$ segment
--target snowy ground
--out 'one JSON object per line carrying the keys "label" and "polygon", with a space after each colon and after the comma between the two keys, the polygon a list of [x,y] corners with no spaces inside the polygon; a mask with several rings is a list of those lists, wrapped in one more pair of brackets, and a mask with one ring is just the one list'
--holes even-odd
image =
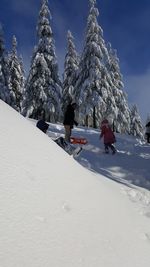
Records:
{"label": "snowy ground", "polygon": [[[73,135],[86,137],[89,142],[85,149],[76,160],[65,152],[46,135],[37,129],[34,121],[28,121],[1,101],[0,102],[0,123],[1,127],[0,136],[1,165],[0,174],[0,267],[97,267],[150,267],[150,178],[150,146],[140,143],[132,137],[117,135],[117,145],[118,152],[115,156],[103,154],[103,144],[99,140],[99,132],[93,129],[77,128],[73,129]],[[62,125],[50,124],[48,135],[59,136],[64,134]]]}
{"label": "snowy ground", "polygon": [[[114,180],[126,183],[127,185],[133,184],[150,190],[150,145],[141,142],[133,137],[128,136],[124,135],[116,134],[117,140],[116,147],[118,152],[113,158],[109,155],[104,154],[103,142],[98,139],[100,134],[98,130],[86,128],[81,128],[75,128],[72,133],[74,136],[85,137],[88,141],[88,145],[84,146],[83,145],[84,151],[81,156],[78,160],[81,164],[90,170],[92,170]],[[49,128],[48,135],[53,137],[64,136],[64,129],[62,125],[50,124]]]}
{"label": "snowy ground", "polygon": [[[124,194],[128,195],[131,201],[135,202],[139,202],[143,208],[140,212],[144,212],[146,216],[150,217],[150,145],[135,138],[131,136],[116,134],[117,144],[116,142],[117,154],[113,156],[110,154],[108,155],[104,153],[104,148],[103,141],[98,139],[100,134],[99,130],[91,129],[83,127],[78,128],[74,128],[72,135],[79,137],[85,137],[88,141],[88,145],[82,146],[84,149],[80,156],[76,159],[79,163],[88,169],[92,171],[103,175],[106,177],[126,186],[121,187]],[[48,135],[54,137],[64,136],[64,127],[61,125],[50,124],[48,132]],[[35,122],[32,123],[35,125]]]}

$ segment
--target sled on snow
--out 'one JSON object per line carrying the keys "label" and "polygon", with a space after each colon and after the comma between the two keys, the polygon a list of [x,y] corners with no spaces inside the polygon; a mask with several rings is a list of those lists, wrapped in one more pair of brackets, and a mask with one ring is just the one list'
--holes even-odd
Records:
{"label": "sled on snow", "polygon": [[71,137],[70,141],[71,139],[71,144],[77,144],[86,145],[88,142],[86,138],[75,137]]}
{"label": "sled on snow", "polygon": [[78,146],[76,147],[69,143],[67,143],[63,137],[59,137],[53,141],[55,142],[62,148],[70,155],[73,155],[74,157],[78,156],[81,152],[82,151],[82,147],[80,146]]}

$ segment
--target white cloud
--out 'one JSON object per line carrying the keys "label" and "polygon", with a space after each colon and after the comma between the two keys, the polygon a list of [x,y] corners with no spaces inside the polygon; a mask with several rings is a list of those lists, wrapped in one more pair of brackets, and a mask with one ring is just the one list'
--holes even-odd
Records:
{"label": "white cloud", "polygon": [[125,89],[128,94],[128,96],[130,103],[134,103],[137,104],[138,108],[139,108],[140,114],[143,120],[145,121],[146,118],[148,113],[150,113],[150,67],[144,74],[136,76],[126,76],[125,79]]}

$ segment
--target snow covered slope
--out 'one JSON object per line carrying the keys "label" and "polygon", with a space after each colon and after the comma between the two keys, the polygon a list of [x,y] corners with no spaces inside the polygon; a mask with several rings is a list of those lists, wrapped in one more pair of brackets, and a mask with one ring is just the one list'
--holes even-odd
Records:
{"label": "snow covered slope", "polygon": [[146,267],[150,266],[150,221],[149,217],[139,213],[139,211],[126,195],[122,193],[122,185],[106,178],[105,176],[92,172],[82,166],[59,147],[47,136],[41,132],[33,125],[15,111],[1,101],[0,102],[0,149],[1,157],[0,180],[0,267],[7,267],[95,267]]}

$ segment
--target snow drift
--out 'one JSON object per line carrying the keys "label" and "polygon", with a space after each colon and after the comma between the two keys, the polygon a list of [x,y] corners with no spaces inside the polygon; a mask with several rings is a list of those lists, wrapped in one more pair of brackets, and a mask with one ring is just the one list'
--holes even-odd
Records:
{"label": "snow drift", "polygon": [[41,132],[32,124],[7,105],[0,101],[0,151],[1,157],[0,182],[0,267],[47,267],[51,266],[56,267],[121,267],[146,267],[150,266],[150,222],[148,218],[140,214],[133,206],[132,202],[120,191],[120,185],[108,179],[101,175],[91,172],[83,167],[59,147],[47,136]]}

